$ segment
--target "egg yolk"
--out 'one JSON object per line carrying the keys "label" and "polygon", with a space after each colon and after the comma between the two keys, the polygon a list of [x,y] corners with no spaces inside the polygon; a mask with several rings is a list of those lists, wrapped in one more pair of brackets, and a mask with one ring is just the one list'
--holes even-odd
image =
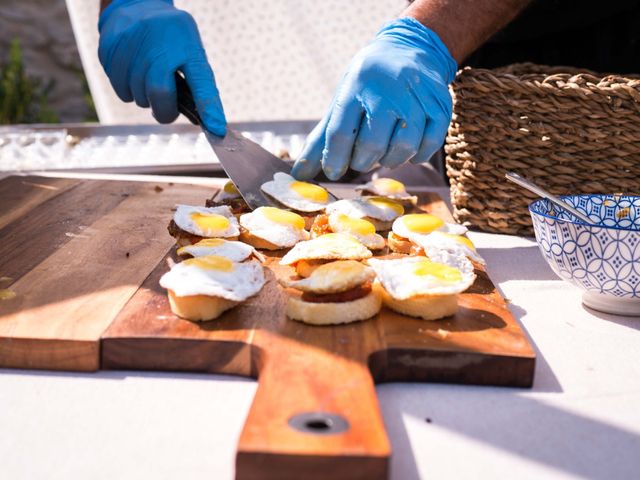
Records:
{"label": "egg yolk", "polygon": [[229,219],[222,215],[209,213],[193,212],[190,215],[194,223],[202,230],[208,233],[224,231],[229,228],[230,224]]}
{"label": "egg yolk", "polygon": [[463,245],[475,251],[475,245],[466,237],[459,235],[452,234],[446,233],[442,233],[443,236],[450,239],[455,242],[459,244]]}
{"label": "egg yolk", "polygon": [[342,214],[338,214],[336,219],[337,223],[336,227],[340,229],[339,231],[346,231],[350,233],[354,233],[362,235],[368,235],[375,234],[375,226],[371,222],[361,219],[348,217],[347,215]]}
{"label": "egg yolk", "polygon": [[275,223],[291,226],[299,230],[305,229],[305,220],[299,215],[293,212],[288,211],[272,207],[261,207],[259,210],[267,219]]}
{"label": "egg yolk", "polygon": [[409,214],[401,218],[404,224],[411,232],[423,234],[431,233],[444,225],[444,221],[434,215],[426,214]]}
{"label": "egg yolk", "polygon": [[375,197],[367,200],[367,203],[379,208],[384,209],[391,209],[399,216],[404,214],[404,207],[399,203],[387,198],[381,197]]}
{"label": "egg yolk", "polygon": [[240,194],[237,188],[233,182],[229,181],[224,185],[223,189],[225,193],[238,195]]}
{"label": "egg yolk", "polygon": [[388,178],[379,178],[372,181],[375,188],[381,192],[385,193],[394,194],[405,193],[405,188],[404,184],[394,179]]}
{"label": "egg yolk", "polygon": [[183,261],[184,264],[207,270],[214,270],[218,271],[229,272],[234,270],[234,265],[232,261],[224,257],[215,255],[209,255],[190,259]]}
{"label": "egg yolk", "polygon": [[450,266],[438,263],[425,259],[416,263],[413,273],[417,276],[430,276],[435,278],[440,281],[448,283],[456,283],[462,281],[462,274],[458,269]]}
{"label": "egg yolk", "polygon": [[328,191],[321,187],[307,182],[294,181],[290,183],[290,188],[296,193],[300,196],[308,200],[320,203],[327,203],[329,199]]}

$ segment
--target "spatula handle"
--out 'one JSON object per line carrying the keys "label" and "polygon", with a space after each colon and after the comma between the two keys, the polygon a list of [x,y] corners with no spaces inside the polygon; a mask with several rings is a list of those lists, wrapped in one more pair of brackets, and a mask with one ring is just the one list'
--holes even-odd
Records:
{"label": "spatula handle", "polygon": [[182,114],[194,125],[201,125],[201,120],[190,88],[187,82],[180,72],[175,72],[175,78],[177,94],[178,111]]}

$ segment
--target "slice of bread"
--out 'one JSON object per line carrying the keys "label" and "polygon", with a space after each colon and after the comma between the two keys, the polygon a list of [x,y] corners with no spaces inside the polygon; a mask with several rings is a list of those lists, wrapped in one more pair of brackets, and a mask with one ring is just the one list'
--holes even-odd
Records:
{"label": "slice of bread", "polygon": [[285,248],[272,243],[260,237],[254,235],[244,228],[241,228],[241,232],[239,238],[239,240],[252,246],[257,249],[272,250],[279,250]]}
{"label": "slice of bread", "polygon": [[193,321],[207,321],[215,319],[220,316],[223,312],[235,306],[241,302],[228,300],[223,298],[203,295],[183,296],[177,296],[172,290],[168,290],[168,296],[172,312],[182,318]]}
{"label": "slice of bread", "polygon": [[455,314],[458,307],[457,294],[447,295],[422,295],[403,300],[399,300],[392,297],[384,287],[378,282],[374,282],[372,289],[380,295],[385,306],[399,313],[419,318],[430,321],[437,320]]}
{"label": "slice of bread", "polygon": [[406,254],[410,254],[412,250],[413,244],[411,241],[403,237],[401,237],[392,232],[389,232],[388,237],[387,243],[390,250],[397,253]]}
{"label": "slice of bread", "polygon": [[290,296],[287,304],[286,313],[289,318],[313,325],[329,325],[344,324],[367,319],[376,315],[379,311],[381,307],[381,300],[379,294],[372,290],[368,295],[352,301],[329,303],[323,303],[309,302],[302,300],[300,296]]}

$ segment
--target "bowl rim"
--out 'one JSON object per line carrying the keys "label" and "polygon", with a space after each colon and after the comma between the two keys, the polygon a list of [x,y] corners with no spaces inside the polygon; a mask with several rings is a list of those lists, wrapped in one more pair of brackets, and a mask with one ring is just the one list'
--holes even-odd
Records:
{"label": "bowl rim", "polygon": [[[573,224],[581,227],[592,228],[597,228],[623,231],[636,232],[640,233],[640,227],[632,228],[627,228],[615,226],[599,225],[595,225],[587,224],[581,221],[562,219],[558,217],[543,213],[533,211],[533,205],[548,200],[544,198],[539,198],[528,204],[528,209],[531,215],[538,215],[555,221]],[[560,195],[559,198],[562,199],[576,197],[606,197],[621,196],[639,199],[640,195],[598,194],[575,194],[573,195]]]}

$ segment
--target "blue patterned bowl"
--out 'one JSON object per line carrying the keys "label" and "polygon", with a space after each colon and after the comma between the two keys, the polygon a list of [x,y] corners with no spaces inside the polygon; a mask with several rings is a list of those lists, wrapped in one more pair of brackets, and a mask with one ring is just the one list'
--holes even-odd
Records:
{"label": "blue patterned bowl", "polygon": [[583,303],[592,309],[615,314],[640,316],[640,196],[620,195],[574,195],[561,198],[589,218],[598,226],[590,226],[576,220],[567,212],[558,208],[546,199],[540,199],[530,204],[529,209],[533,222],[537,242],[544,258],[558,276],[584,289]]}

